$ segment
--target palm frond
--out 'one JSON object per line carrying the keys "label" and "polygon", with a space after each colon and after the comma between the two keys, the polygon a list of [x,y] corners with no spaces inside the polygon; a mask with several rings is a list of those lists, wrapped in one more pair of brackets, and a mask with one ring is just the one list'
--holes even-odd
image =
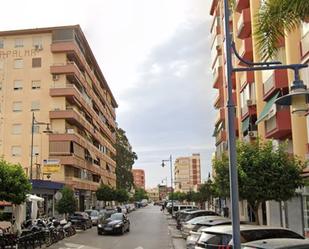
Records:
{"label": "palm frond", "polygon": [[306,20],[309,16],[309,0],[266,0],[262,5],[258,14],[255,18],[256,18],[256,31],[254,35],[257,41],[258,50],[263,61],[273,57],[277,54],[278,48],[277,46],[280,39],[283,39],[285,30],[290,31],[294,30],[302,21]]}

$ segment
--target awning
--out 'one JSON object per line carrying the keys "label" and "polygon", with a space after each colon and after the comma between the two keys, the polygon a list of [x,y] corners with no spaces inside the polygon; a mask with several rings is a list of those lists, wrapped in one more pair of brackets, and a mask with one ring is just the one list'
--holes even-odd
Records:
{"label": "awning", "polygon": [[27,194],[26,197],[27,197],[27,201],[36,201],[43,202],[44,200],[45,199],[38,196],[29,194]]}
{"label": "awning", "polygon": [[266,118],[267,118],[268,115],[273,105],[279,94],[279,92],[275,94],[265,105],[263,110],[259,116],[255,124],[257,124],[262,121]]}
{"label": "awning", "polygon": [[32,188],[35,189],[43,189],[58,190],[62,189],[64,185],[63,183],[48,180],[44,180],[34,179],[32,181],[31,179]]}
{"label": "awning", "polygon": [[243,121],[242,122],[242,132],[244,132],[249,129],[250,119],[250,117],[248,117]]}

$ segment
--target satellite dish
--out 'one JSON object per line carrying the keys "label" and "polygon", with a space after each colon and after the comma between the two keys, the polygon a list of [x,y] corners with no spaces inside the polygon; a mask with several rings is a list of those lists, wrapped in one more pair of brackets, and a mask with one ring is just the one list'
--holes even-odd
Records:
{"label": "satellite dish", "polygon": [[58,191],[57,191],[55,195],[55,198],[58,202],[62,197],[62,193]]}

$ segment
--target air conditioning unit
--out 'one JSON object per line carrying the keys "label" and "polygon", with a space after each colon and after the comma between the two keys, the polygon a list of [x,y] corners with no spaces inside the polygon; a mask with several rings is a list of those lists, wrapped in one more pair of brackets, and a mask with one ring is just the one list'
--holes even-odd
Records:
{"label": "air conditioning unit", "polygon": [[67,133],[70,134],[74,134],[74,129],[67,129]]}
{"label": "air conditioning unit", "polygon": [[36,44],[35,46],[34,44],[35,50],[43,50],[43,48],[42,44]]}
{"label": "air conditioning unit", "polygon": [[248,133],[249,137],[254,138],[258,137],[257,136],[257,131],[249,131]]}
{"label": "air conditioning unit", "polygon": [[59,80],[59,75],[57,74],[53,74],[53,81],[55,81]]}
{"label": "air conditioning unit", "polygon": [[247,106],[249,106],[256,105],[256,101],[251,99],[248,99],[247,102]]}

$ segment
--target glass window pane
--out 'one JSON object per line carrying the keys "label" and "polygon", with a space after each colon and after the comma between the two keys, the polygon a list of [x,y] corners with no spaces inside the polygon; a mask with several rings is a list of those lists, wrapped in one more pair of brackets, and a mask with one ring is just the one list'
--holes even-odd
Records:
{"label": "glass window pane", "polygon": [[40,110],[40,102],[38,101],[32,101],[31,106],[31,111],[35,111]]}
{"label": "glass window pane", "polygon": [[41,67],[41,58],[32,58],[32,67],[35,68]]}
{"label": "glass window pane", "polygon": [[18,101],[14,102],[13,103],[13,107],[12,105],[13,112],[18,112],[22,111],[22,102]]}
{"label": "glass window pane", "polygon": [[14,62],[14,67],[15,69],[19,69],[23,68],[23,59],[15,59]]}
{"label": "glass window pane", "polygon": [[15,39],[15,45],[16,49],[18,47],[23,47],[23,40],[19,38],[17,39]]}
{"label": "glass window pane", "polygon": [[39,80],[33,80],[32,83],[32,89],[40,89],[41,83],[41,81]]}
{"label": "glass window pane", "polygon": [[20,80],[15,80],[14,83],[13,89],[16,90],[22,90],[23,86],[22,88],[22,81]]}

